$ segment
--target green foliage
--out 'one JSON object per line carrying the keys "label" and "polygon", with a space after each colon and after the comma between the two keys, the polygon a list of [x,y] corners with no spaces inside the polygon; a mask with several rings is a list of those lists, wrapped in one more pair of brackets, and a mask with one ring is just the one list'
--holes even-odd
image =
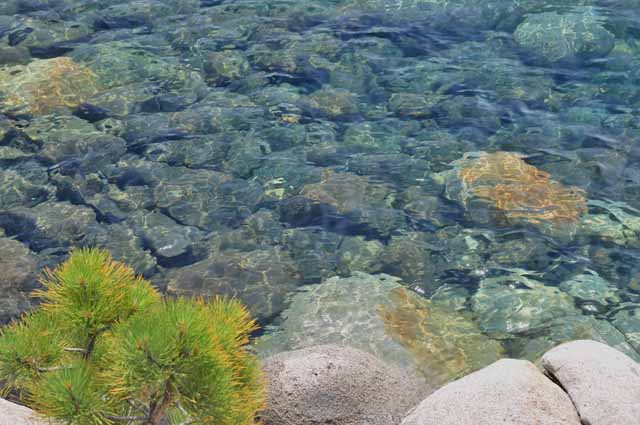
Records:
{"label": "green foliage", "polygon": [[57,327],[49,315],[41,311],[25,315],[20,321],[15,321],[3,329],[0,341],[0,376],[5,386],[4,393],[12,389],[20,391],[28,391],[29,386],[39,379],[42,374],[59,364],[64,354],[62,347],[62,334],[57,331]]}
{"label": "green foliage", "polygon": [[102,414],[105,403],[102,397],[104,386],[96,380],[95,372],[84,362],[78,362],[46,374],[34,385],[32,391],[27,398],[29,405],[37,411],[67,423],[90,424],[105,424],[110,422]]}
{"label": "green foliage", "polygon": [[0,379],[5,385],[5,391],[17,390],[26,403],[40,413],[66,423],[85,425],[124,423],[159,424],[165,417],[173,424],[188,423],[226,425],[253,425],[255,413],[264,403],[264,386],[256,359],[246,349],[250,334],[257,328],[245,308],[236,300],[216,298],[208,302],[201,299],[164,300],[144,279],[135,276],[131,269],[112,260],[108,252],[94,249],[75,250],[68,260],[53,271],[47,271],[43,280],[44,289],[37,293],[43,303],[38,311],[26,315],[3,329],[0,338]]}

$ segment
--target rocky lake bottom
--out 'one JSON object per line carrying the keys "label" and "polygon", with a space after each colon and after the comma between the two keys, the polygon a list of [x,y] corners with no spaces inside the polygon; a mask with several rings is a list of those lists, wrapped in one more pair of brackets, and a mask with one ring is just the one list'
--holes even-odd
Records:
{"label": "rocky lake bottom", "polygon": [[576,339],[597,339],[640,361],[640,0],[578,0],[2,0],[0,4],[0,321],[4,324],[31,307],[40,271],[64,260],[73,247],[104,246],[169,295],[233,295],[245,302],[263,327],[253,346],[261,356],[318,344],[346,342],[396,364],[413,365],[434,383],[443,384],[506,356],[534,360],[558,343]]}

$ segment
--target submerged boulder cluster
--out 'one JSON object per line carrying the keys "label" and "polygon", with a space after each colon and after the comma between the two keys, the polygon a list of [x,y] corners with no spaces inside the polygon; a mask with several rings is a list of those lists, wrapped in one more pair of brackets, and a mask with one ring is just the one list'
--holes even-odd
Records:
{"label": "submerged boulder cluster", "polygon": [[256,349],[272,352],[347,339],[386,359],[413,365],[436,382],[447,382],[506,355],[533,359],[557,343],[578,337],[605,341],[636,359],[640,350],[640,267],[637,263],[640,229],[640,119],[640,40],[628,5],[602,0],[551,1],[391,0],[135,0],[5,0],[0,3],[0,250],[5,278],[1,282],[0,321],[7,321],[29,308],[39,269],[60,263],[74,246],[106,247],[169,295],[239,296],[263,325],[271,325]]}

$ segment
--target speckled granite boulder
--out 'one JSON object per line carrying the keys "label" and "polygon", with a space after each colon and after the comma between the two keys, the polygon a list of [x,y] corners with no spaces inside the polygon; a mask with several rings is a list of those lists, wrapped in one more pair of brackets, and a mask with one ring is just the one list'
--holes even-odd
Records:
{"label": "speckled granite boulder", "polygon": [[301,350],[282,353],[269,358],[262,365],[268,381],[268,407],[261,415],[266,425],[294,424],[299,425],[318,425],[322,424],[345,425],[388,425],[399,424],[406,412],[432,390],[423,381],[405,370],[389,366],[370,354],[353,348],[334,345],[322,345]]}
{"label": "speckled granite boulder", "polygon": [[10,402],[0,398],[0,425],[44,425],[50,422],[38,418],[32,410],[27,408]]}
{"label": "speckled granite boulder", "polygon": [[498,424],[521,425],[580,425],[580,421],[568,395],[559,387],[537,370],[533,364],[527,361],[508,359],[504,359],[448,385],[440,389],[418,405],[402,423],[402,425],[494,425]]}
{"label": "speckled granite boulder", "polygon": [[561,345],[546,353],[542,359],[542,364],[546,372],[556,379],[568,393],[577,409],[584,424],[595,425],[640,425],[640,365],[622,353],[604,344],[588,340],[578,340]]}

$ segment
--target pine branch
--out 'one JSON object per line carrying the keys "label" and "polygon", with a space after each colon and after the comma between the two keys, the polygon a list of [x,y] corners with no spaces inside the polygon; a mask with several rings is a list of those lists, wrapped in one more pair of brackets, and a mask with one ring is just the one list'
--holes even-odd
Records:
{"label": "pine branch", "polygon": [[146,416],[120,416],[104,415],[105,418],[112,421],[121,422],[130,422],[132,421],[137,422],[141,422],[148,421],[150,417]]}
{"label": "pine branch", "polygon": [[170,405],[172,401],[173,397],[172,384],[172,378],[168,378],[165,384],[165,388],[160,403],[154,402],[150,410],[148,422],[151,425],[159,425],[163,418],[167,409]]}
{"label": "pine branch", "polygon": [[147,408],[146,407],[142,402],[136,400],[139,404],[140,405],[135,405],[134,400],[128,399],[125,401],[134,409],[147,416],[148,416],[149,413]]}
{"label": "pine branch", "polygon": [[178,400],[175,404],[178,409],[187,419],[179,425],[190,425],[196,422],[194,419],[190,419],[188,413],[180,403]]}
{"label": "pine branch", "polygon": [[43,373],[56,371],[64,369],[69,369],[73,367],[71,366],[56,366],[54,367],[44,368],[38,367],[37,370],[38,372]]}
{"label": "pine branch", "polygon": [[86,353],[87,351],[86,349],[74,347],[63,347],[63,350],[69,352],[73,352]]}

